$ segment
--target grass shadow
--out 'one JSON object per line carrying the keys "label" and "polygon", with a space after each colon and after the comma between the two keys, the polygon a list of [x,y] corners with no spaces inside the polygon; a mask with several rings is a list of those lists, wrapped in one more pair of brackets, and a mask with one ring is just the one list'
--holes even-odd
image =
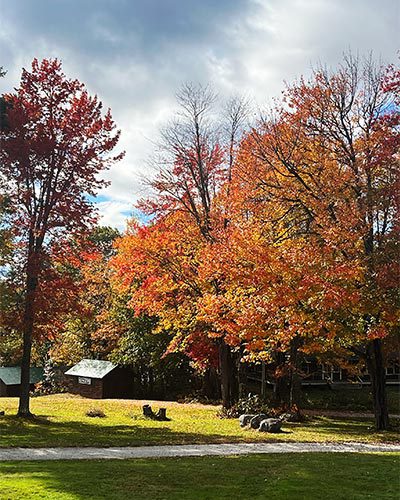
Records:
{"label": "grass shadow", "polygon": [[[13,447],[50,447],[65,446],[78,447],[96,446],[103,447],[152,445],[183,444],[220,443],[234,441],[224,434],[213,433],[205,435],[193,432],[182,432],[171,429],[166,426],[142,426],[132,419],[132,424],[99,425],[95,423],[78,421],[58,422],[53,422],[42,416],[32,420],[27,420],[12,416],[5,416],[0,419],[0,447],[10,446],[11,441]],[[7,437],[7,442],[3,443],[3,437]]]}
{"label": "grass shadow", "polygon": [[16,500],[28,498],[39,498],[43,500],[61,499],[96,500],[106,499],[123,500],[127,498],[160,500],[197,499],[282,499],[286,500],[332,498],[341,500],[365,498],[365,491],[368,491],[368,497],[383,500],[397,498],[399,454],[393,454],[301,453],[290,455],[290,461],[287,454],[241,456],[122,460],[94,461],[69,461],[0,463],[0,489],[5,498]]}

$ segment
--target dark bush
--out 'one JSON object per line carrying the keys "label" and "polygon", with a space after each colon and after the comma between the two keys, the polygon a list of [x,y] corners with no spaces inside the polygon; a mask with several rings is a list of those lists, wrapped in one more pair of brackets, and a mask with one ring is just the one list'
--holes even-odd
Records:
{"label": "dark bush", "polygon": [[105,418],[106,416],[103,410],[96,408],[90,408],[85,414],[86,416],[96,418]]}
{"label": "dark bush", "polygon": [[241,399],[233,406],[229,409],[222,409],[219,413],[220,418],[237,418],[243,414],[257,414],[264,413],[270,415],[275,415],[277,411],[272,408],[258,395],[253,395],[249,394],[246,398]]}

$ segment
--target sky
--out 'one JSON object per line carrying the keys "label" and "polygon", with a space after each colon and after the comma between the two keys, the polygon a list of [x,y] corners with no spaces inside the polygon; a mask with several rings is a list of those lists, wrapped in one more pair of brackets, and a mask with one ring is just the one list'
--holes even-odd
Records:
{"label": "sky", "polygon": [[133,214],[135,202],[147,194],[143,178],[152,175],[148,160],[152,153],[160,128],[172,118],[175,108],[175,93],[184,82],[210,84],[223,97],[245,95],[261,107],[282,92],[285,81],[290,82],[302,75],[309,75],[312,67],[321,63],[333,68],[339,64],[345,51],[368,55],[371,51],[385,62],[397,62],[400,45],[400,0],[12,0],[0,0],[0,63],[8,72],[5,79],[0,79],[0,94],[18,86],[22,67],[29,68],[33,58],[57,57],[62,60],[64,72],[71,78],[77,78],[85,84],[90,92],[99,96],[105,107],[110,107],[114,118],[122,132],[119,148],[126,151],[125,158],[104,175],[112,184],[103,190],[96,200],[101,216],[100,223],[123,229],[127,218]]}

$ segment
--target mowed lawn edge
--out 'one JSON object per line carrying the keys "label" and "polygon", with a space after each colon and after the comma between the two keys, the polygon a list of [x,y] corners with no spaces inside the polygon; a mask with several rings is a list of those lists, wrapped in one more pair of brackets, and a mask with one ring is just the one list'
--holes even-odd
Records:
{"label": "mowed lawn edge", "polygon": [[400,453],[365,453],[359,454],[337,453],[309,453],[292,455],[260,455],[244,456],[147,459],[98,461],[16,462],[0,463],[0,489],[3,498],[18,499],[70,500],[79,498],[120,500],[125,498],[163,500],[192,499],[283,499],[289,500],[308,499],[331,499],[340,500],[374,498],[385,500],[398,498]]}
{"label": "mowed lawn edge", "polygon": [[[218,407],[195,404],[181,404],[173,402],[149,402],[155,410],[162,406],[167,408],[167,416],[172,420],[165,422],[161,422],[147,419],[142,416],[142,401],[124,400],[93,400],[67,395],[39,396],[32,399],[32,410],[37,417],[31,420],[26,420],[16,417],[17,406],[18,402],[17,398],[0,398],[1,409],[5,409],[5,415],[0,417],[0,447],[58,447],[97,446],[101,447],[188,444],[295,441],[300,442],[340,442],[353,441],[375,443],[400,442],[398,428],[383,432],[374,432],[371,419],[315,417],[309,418],[305,423],[288,423],[283,426],[284,432],[277,434],[261,433],[255,430],[241,429],[237,419],[223,419],[218,417]],[[101,409],[105,414],[105,418],[93,418],[86,416],[86,412],[92,408]],[[398,421],[393,420],[394,425],[399,425]]]}

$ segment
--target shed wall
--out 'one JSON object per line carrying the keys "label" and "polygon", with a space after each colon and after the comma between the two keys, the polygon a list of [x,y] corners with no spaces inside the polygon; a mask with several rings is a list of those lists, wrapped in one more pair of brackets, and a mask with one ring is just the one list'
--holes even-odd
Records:
{"label": "shed wall", "polygon": [[132,399],[134,396],[134,383],[133,374],[130,370],[122,368],[116,368],[104,377],[103,382],[103,398],[125,398]]}
{"label": "shed wall", "polygon": [[99,399],[103,398],[103,379],[97,379],[91,378],[91,385],[79,384],[77,376],[66,375],[66,384],[69,392],[74,394],[78,394],[88,398]]}
{"label": "shed wall", "polygon": [[[3,397],[18,397],[20,394],[20,384],[8,385],[4,384],[0,379],[0,396]],[[30,391],[34,391],[35,384],[30,384]]]}

